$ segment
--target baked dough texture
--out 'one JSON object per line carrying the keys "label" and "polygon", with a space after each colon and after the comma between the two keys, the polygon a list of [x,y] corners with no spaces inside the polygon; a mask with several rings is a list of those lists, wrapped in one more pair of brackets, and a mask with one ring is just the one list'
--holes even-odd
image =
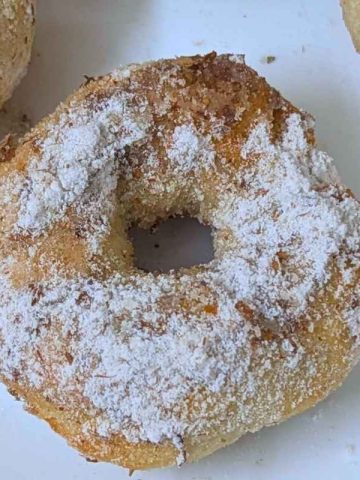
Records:
{"label": "baked dough texture", "polygon": [[[27,410],[44,419],[88,459],[111,462],[134,470],[192,462],[238,439],[242,435],[280,422],[311,407],[339,386],[359,358],[359,201],[340,183],[332,158],[315,147],[313,118],[291,104],[246,65],[242,55],[218,55],[214,52],[205,56],[185,57],[124,67],[102,78],[90,79],[26,136],[19,147],[4,149],[0,169],[0,377],[12,393],[24,400]],[[148,227],[171,216],[187,214],[212,227],[215,256],[210,263],[163,274],[142,272],[135,265],[127,230],[132,223]]]}
{"label": "baked dough texture", "polygon": [[341,0],[342,11],[345,23],[349,31],[356,50],[360,53],[360,0]]}
{"label": "baked dough texture", "polygon": [[25,74],[30,60],[32,43],[34,34],[35,16],[35,0],[0,0],[0,109],[4,102],[12,96],[13,91]]}

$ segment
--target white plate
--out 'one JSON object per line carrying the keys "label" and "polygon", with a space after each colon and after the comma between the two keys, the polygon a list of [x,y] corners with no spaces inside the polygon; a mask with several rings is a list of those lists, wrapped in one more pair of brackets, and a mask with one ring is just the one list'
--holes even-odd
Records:
{"label": "white plate", "polygon": [[[176,55],[206,52],[214,49],[220,52],[242,52],[246,54],[247,62],[262,74],[288,98],[315,115],[319,142],[336,160],[344,180],[360,194],[360,55],[356,55],[342,20],[337,0],[134,0],[40,0],[37,35],[32,64],[28,75],[18,90],[9,107],[27,113],[34,122],[53,109],[57,103],[82,82],[84,74],[95,75],[108,71],[120,64]],[[134,480],[231,480],[241,478],[245,480],[359,480],[360,473],[360,370],[358,366],[340,390],[315,409],[281,425],[243,438],[234,445],[194,465],[154,472],[133,474]],[[16,402],[0,386],[0,478],[6,480],[119,480],[128,478],[126,471],[110,465],[88,463],[72,450],[42,422],[24,412],[20,404]],[[275,63],[267,64],[261,60],[268,55],[275,55]]]}

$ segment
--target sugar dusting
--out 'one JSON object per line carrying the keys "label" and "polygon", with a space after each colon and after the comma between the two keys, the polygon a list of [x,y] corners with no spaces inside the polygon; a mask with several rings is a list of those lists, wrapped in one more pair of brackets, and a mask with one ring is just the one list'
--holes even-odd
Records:
{"label": "sugar dusting", "polygon": [[243,157],[254,154],[259,157],[256,176],[252,171],[240,176],[245,185],[251,185],[245,197],[233,192],[224,195],[221,201],[221,215],[216,215],[213,220],[216,228],[221,229],[230,228],[238,249],[235,259],[232,251],[224,257],[216,272],[220,282],[226,283],[230,289],[267,318],[285,319],[301,313],[305,309],[312,290],[329,279],[328,263],[330,258],[338,253],[340,245],[347,250],[354,251],[359,247],[359,209],[354,198],[343,198],[341,208],[337,197],[343,189],[338,184],[338,177],[332,159],[323,152],[309,148],[305,139],[300,116],[295,113],[288,118],[288,129],[280,146],[271,144],[267,123],[259,123],[252,131],[241,152]]}
{"label": "sugar dusting", "polygon": [[[214,131],[204,133],[190,122],[177,125],[164,139],[167,168],[177,176],[177,186],[186,184],[190,173],[198,182],[194,190],[200,204],[205,196],[200,181],[205,171],[217,176],[217,203],[201,213],[214,227],[218,247],[214,261],[195,271],[171,272],[167,275],[119,272],[102,281],[79,275],[69,280],[55,264],[50,279],[37,286],[15,289],[9,277],[14,260],[10,255],[0,261],[0,290],[3,296],[0,308],[0,371],[6,378],[27,383],[58,403],[76,408],[81,402],[86,404],[91,418],[83,427],[83,434],[107,437],[120,432],[131,442],[170,440],[180,450],[179,463],[185,460],[183,437],[226,425],[230,431],[234,424],[227,408],[235,402],[243,405],[237,419],[248,423],[246,403],[261,388],[262,378],[271,369],[274,358],[281,357],[284,373],[296,370],[301,362],[308,361],[308,377],[316,375],[316,366],[304,358],[304,349],[285,338],[264,356],[255,376],[251,370],[254,352],[249,346],[261,337],[261,327],[253,322],[254,317],[279,328],[297,320],[311,302],[313,293],[329,280],[328,263],[338,256],[338,265],[348,280],[359,265],[355,254],[359,249],[359,205],[339,183],[333,162],[327,155],[309,146],[305,136],[306,127],[298,113],[288,116],[286,132],[280,142],[271,141],[268,123],[260,118],[239,148],[239,156],[245,160],[256,159],[256,166],[233,172],[232,179],[217,166],[214,138],[219,139],[218,122],[212,126]],[[25,231],[36,239],[53,225],[66,219],[70,209],[93,225],[86,238],[90,253],[100,250],[102,239],[109,233],[119,175],[125,175],[131,190],[133,169],[127,155],[129,149],[146,141],[150,123],[147,103],[132,109],[133,97],[124,95],[103,102],[95,113],[86,108],[71,112],[47,133],[46,140],[39,144],[41,155],[30,160],[26,175],[6,178],[2,186],[2,207],[6,209],[13,199],[7,190],[16,186],[18,214],[13,233],[20,234]],[[153,153],[143,158],[143,167],[152,182],[160,164]],[[355,335],[359,335],[358,305],[354,300],[350,314],[343,315]],[[282,414],[275,409],[282,399],[282,384],[269,402],[273,406],[275,422]],[[353,260],[350,267],[342,260],[341,251]],[[222,395],[216,407],[211,396]]]}
{"label": "sugar dusting", "polygon": [[215,157],[215,152],[211,142],[211,137],[197,134],[193,125],[189,124],[175,127],[172,138],[172,145],[167,151],[168,156],[171,161],[175,172],[179,171],[184,172],[189,172],[195,170],[212,167]]}
{"label": "sugar dusting", "polygon": [[[85,108],[70,115],[66,120],[66,124],[59,123],[54,131],[49,131],[41,146],[42,155],[33,159],[29,164],[27,177],[20,178],[21,185],[16,188],[22,192],[19,199],[20,206],[18,219],[14,230],[16,234],[25,231],[38,236],[49,226],[64,217],[68,207],[72,207],[76,213],[93,226],[90,242],[95,249],[99,244],[98,237],[109,229],[108,220],[112,212],[114,201],[112,196],[117,184],[117,171],[116,162],[125,145],[129,146],[145,136],[146,123],[135,122],[127,104],[129,99],[124,96],[105,101],[97,112]],[[76,125],[69,128],[68,123]]]}

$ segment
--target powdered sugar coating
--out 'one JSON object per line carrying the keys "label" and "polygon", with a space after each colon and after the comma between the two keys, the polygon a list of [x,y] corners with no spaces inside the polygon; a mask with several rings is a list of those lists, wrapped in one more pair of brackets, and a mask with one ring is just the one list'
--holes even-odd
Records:
{"label": "powdered sugar coating", "polygon": [[215,152],[211,142],[211,136],[206,137],[198,135],[193,125],[189,124],[175,127],[172,138],[172,146],[167,150],[167,154],[172,163],[172,167],[175,171],[188,172],[200,168],[208,168],[214,165]]}
{"label": "powdered sugar coating", "polygon": [[[67,208],[71,205],[79,215],[86,216],[91,223],[99,228],[95,230],[92,240],[93,245],[97,246],[95,235],[109,228],[108,222],[114,201],[112,196],[117,184],[116,163],[117,155],[125,145],[129,145],[144,137],[146,126],[133,120],[127,105],[127,99],[122,97],[109,100],[101,112],[80,111],[66,119],[76,126],[69,128],[61,123],[54,132],[49,132],[41,146],[43,153],[41,160],[35,159],[29,164],[27,177],[18,179],[23,183],[17,187],[21,192],[19,214],[14,232],[28,231],[37,236],[47,227],[64,216]],[[82,208],[85,202],[86,208]]]}
{"label": "powdered sugar coating", "polygon": [[[282,365],[282,377],[277,390],[268,397],[266,424],[280,420],[283,410],[282,403],[288,377],[305,368],[307,375],[302,395],[311,394],[310,380],[316,376],[318,364],[306,355],[304,346],[294,337],[284,335],[304,316],[315,294],[329,282],[333,260],[350,285],[359,266],[359,204],[340,184],[331,158],[308,143],[308,126],[300,113],[288,113],[281,137],[274,140],[269,119],[259,116],[237,146],[235,158],[246,166],[242,169],[227,163],[216,145],[229,134],[225,116],[211,117],[206,129],[181,115],[177,124],[153,131],[152,114],[162,116],[173,105],[168,98],[155,107],[125,92],[99,102],[96,110],[89,109],[87,103],[65,112],[46,132],[45,140],[37,144],[41,154],[30,159],[25,174],[8,175],[2,181],[1,207],[17,206],[13,230],[3,235],[30,235],[35,244],[57,224],[70,220],[74,213],[93,226],[83,234],[89,263],[93,254],[100,254],[111,229],[115,208],[120,204],[127,223],[137,216],[136,207],[150,215],[160,197],[166,208],[159,215],[186,210],[213,226],[216,250],[214,260],[207,265],[162,275],[140,272],[134,268],[113,272],[104,279],[82,273],[66,275],[61,265],[54,264],[48,277],[39,283],[15,288],[10,275],[16,260],[10,254],[0,260],[0,289],[4,297],[0,309],[0,372],[5,378],[27,383],[56,403],[72,408],[84,403],[91,417],[83,427],[83,435],[107,437],[120,432],[130,442],[171,440],[178,448],[185,436],[205,434],[219,426],[229,432],[237,424],[251,424],[251,412],[246,405],[262,389],[262,383],[277,361]],[[359,335],[357,311],[344,316],[354,336]],[[279,336],[256,348],[267,328]],[[126,81],[131,72],[113,76]],[[183,208],[176,194],[183,191]],[[166,79],[171,85],[173,70]],[[229,414],[236,404],[236,414]],[[303,401],[300,395],[293,404]]]}
{"label": "powdered sugar coating", "polygon": [[[243,157],[254,154],[259,156],[256,177],[252,171],[245,174],[241,173],[241,178],[244,183],[251,186],[245,198],[234,192],[224,195],[220,204],[221,215],[214,218],[214,226],[219,229],[230,228],[237,243],[237,255],[231,251],[228,258],[224,258],[217,273],[220,279],[225,271],[224,282],[230,283],[228,288],[267,318],[283,318],[287,315],[297,315],[306,309],[309,295],[313,289],[329,280],[328,262],[331,256],[338,253],[340,245],[355,252],[359,245],[359,210],[354,198],[344,199],[345,205],[339,208],[338,201],[332,197],[337,193],[338,178],[332,159],[323,152],[310,149],[305,139],[300,116],[294,113],[287,121],[288,128],[281,145],[277,147],[271,143],[266,123],[259,123],[252,131],[241,152]],[[317,190],[318,185],[326,187],[320,194]],[[272,287],[264,289],[265,284]],[[284,313],[284,303],[287,307]]]}

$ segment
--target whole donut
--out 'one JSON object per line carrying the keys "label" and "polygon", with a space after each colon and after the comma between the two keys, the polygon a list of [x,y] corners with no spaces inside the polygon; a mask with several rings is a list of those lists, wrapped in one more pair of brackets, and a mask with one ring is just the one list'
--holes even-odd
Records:
{"label": "whole donut", "polygon": [[[197,460],[247,433],[284,420],[314,405],[340,384],[359,358],[359,214],[359,202],[339,181],[332,159],[315,147],[312,118],[292,105],[245,64],[242,55],[210,55],[186,57],[124,67],[102,78],[90,79],[26,136],[16,151],[7,151],[0,164],[0,376],[12,393],[23,399],[28,410],[42,418],[89,459],[112,462],[135,470]],[[134,264],[133,249],[126,230],[133,224],[149,227],[160,220],[186,213],[213,228],[215,258],[209,263],[164,274],[140,271]]]}
{"label": "whole donut", "polygon": [[25,74],[30,60],[32,43],[34,34],[35,16],[35,0],[0,0],[0,108],[11,96],[13,91]]}

